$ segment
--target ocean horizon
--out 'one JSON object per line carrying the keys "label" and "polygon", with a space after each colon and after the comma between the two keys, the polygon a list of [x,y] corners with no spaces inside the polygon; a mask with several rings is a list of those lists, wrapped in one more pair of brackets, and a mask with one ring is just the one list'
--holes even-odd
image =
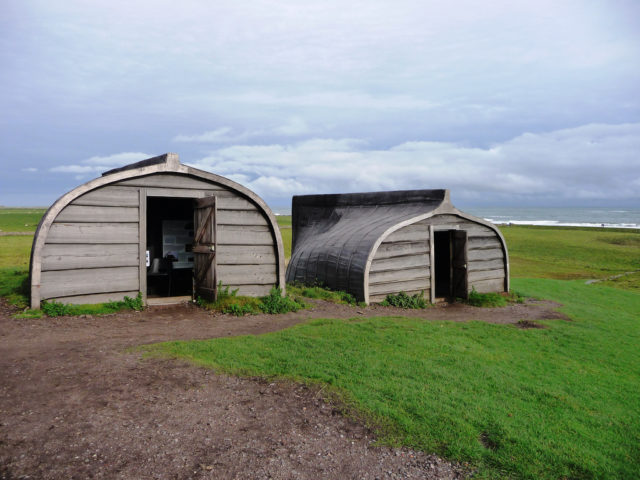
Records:
{"label": "ocean horizon", "polygon": [[[640,229],[640,208],[576,207],[469,207],[459,209],[496,224],[587,227]],[[291,207],[277,207],[272,210],[277,215],[291,215]]]}

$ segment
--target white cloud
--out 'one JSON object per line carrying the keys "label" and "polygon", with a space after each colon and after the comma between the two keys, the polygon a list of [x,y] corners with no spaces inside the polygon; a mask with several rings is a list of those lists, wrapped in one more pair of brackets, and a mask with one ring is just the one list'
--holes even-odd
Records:
{"label": "white cloud", "polygon": [[251,92],[221,96],[215,95],[210,97],[210,101],[223,102],[228,102],[266,106],[291,107],[318,107],[336,109],[367,109],[390,110],[430,110],[440,105],[440,103],[427,99],[404,94],[381,95],[352,90],[354,91],[318,91],[306,93],[302,95],[291,95],[260,92]]}
{"label": "white cloud", "polygon": [[[191,165],[229,178],[252,189],[270,201],[289,202],[291,196],[297,194],[432,188],[450,188],[454,199],[469,201],[484,201],[491,199],[501,202],[542,199],[546,201],[557,200],[559,205],[568,200],[637,199],[640,165],[636,157],[640,147],[640,123],[615,125],[593,124],[541,133],[525,133],[512,139],[483,148],[471,147],[451,142],[411,141],[384,148],[373,148],[365,140],[350,138],[314,138],[291,143],[260,145],[239,144],[221,147]],[[49,171],[73,174],[79,179],[102,172],[114,166],[150,157],[146,154],[126,152],[102,157],[92,157],[77,164],[54,166]],[[290,125],[294,129],[304,125],[294,121]],[[231,131],[219,129],[217,136]]]}
{"label": "white cloud", "polygon": [[76,175],[75,180],[85,178],[88,174],[97,173],[101,173],[110,169],[127,165],[135,162],[153,157],[153,155],[139,152],[124,152],[105,156],[94,156],[81,161],[79,164],[63,165],[56,166],[49,168],[50,172],[62,173],[83,174],[80,176]]}
{"label": "white cloud", "polygon": [[285,123],[271,128],[267,128],[248,130],[238,133],[234,133],[234,128],[227,126],[221,127],[213,130],[198,134],[180,134],[174,137],[171,141],[186,143],[209,143],[213,144],[220,143],[235,143],[245,141],[255,137],[274,136],[281,136],[285,137],[292,136],[299,136],[310,133],[312,130],[304,119],[300,117],[294,116],[288,119]]}
{"label": "white cloud", "polygon": [[232,128],[228,127],[222,127],[215,130],[205,132],[201,134],[188,135],[182,134],[177,135],[173,139],[174,142],[198,143],[223,143],[240,140],[247,137],[235,135],[230,135]]}
{"label": "white cloud", "polygon": [[270,198],[276,197],[282,197],[282,192],[295,192],[298,194],[314,192],[310,186],[304,184],[293,178],[286,178],[261,176],[245,185],[254,191],[259,192],[262,196]]}
{"label": "white cloud", "polygon": [[28,167],[21,170],[24,172],[30,172],[28,173],[38,172],[38,168],[32,167]]}
{"label": "white cloud", "polygon": [[86,173],[99,172],[106,167],[102,166],[77,165],[63,165],[49,168],[50,172],[66,173],[72,173],[76,174],[81,173]]}
{"label": "white cloud", "polygon": [[94,156],[82,161],[81,163],[89,165],[101,165],[122,166],[152,157],[154,156],[140,152],[124,152],[105,156]]}
{"label": "white cloud", "polygon": [[294,136],[306,134],[311,132],[310,127],[304,119],[300,117],[291,117],[285,124],[275,128],[271,131],[275,134],[290,136]]}
{"label": "white cloud", "polygon": [[493,199],[510,202],[526,199],[539,199],[563,201],[578,199],[637,199],[639,194],[633,179],[640,178],[640,164],[635,157],[640,149],[640,124],[607,125],[591,124],[578,127],[537,134],[527,133],[487,148],[474,148],[446,142],[408,142],[385,149],[368,148],[367,143],[351,139],[314,139],[287,145],[233,146],[220,149],[193,164],[199,168],[234,178],[268,199],[285,201],[295,194],[342,192],[423,188],[450,188],[454,198],[467,201]]}

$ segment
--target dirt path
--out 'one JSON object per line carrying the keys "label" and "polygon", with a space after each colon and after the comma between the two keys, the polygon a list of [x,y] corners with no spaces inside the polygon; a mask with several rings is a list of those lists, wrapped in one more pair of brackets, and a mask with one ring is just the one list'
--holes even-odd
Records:
{"label": "dirt path", "polygon": [[391,315],[427,316],[436,319],[463,320],[473,318],[504,323],[525,320],[531,323],[540,318],[558,318],[549,305],[541,303],[496,309],[479,309],[458,305],[415,312],[377,307],[361,309],[318,302],[314,309],[284,315],[237,318],[225,315],[214,316],[195,307],[183,306],[97,317],[24,320],[11,319],[12,309],[0,298],[0,480],[24,478],[66,479],[107,478],[140,479],[234,478],[251,479],[360,478],[461,478],[462,468],[423,453],[374,446],[371,431],[343,417],[313,391],[297,385],[229,377],[171,360],[141,360],[139,353],[126,353],[127,347],[167,340],[261,333],[285,328],[310,318]]}

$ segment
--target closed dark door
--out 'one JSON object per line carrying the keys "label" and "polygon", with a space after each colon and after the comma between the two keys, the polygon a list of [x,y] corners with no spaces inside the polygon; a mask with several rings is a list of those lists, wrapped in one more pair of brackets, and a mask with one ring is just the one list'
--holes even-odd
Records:
{"label": "closed dark door", "polygon": [[453,230],[451,233],[452,255],[452,296],[455,298],[461,298],[466,299],[468,296],[467,259],[467,232],[460,230]]}
{"label": "closed dark door", "polygon": [[216,211],[216,197],[212,196],[199,199],[196,198],[194,212],[194,227],[195,231],[193,248],[194,260],[194,296],[215,301],[217,296],[216,256],[217,246]]}

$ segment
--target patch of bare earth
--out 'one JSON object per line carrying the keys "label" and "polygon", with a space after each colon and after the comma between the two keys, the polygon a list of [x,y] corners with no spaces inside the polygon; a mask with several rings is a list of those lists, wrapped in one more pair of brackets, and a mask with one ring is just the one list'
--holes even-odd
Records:
{"label": "patch of bare earth", "polygon": [[261,333],[285,328],[312,318],[399,315],[456,320],[477,319],[505,323],[549,317],[553,305],[529,304],[499,309],[479,309],[459,304],[417,312],[381,307],[356,308],[315,301],[313,309],[282,315],[259,315],[240,318],[212,314],[188,305],[98,317],[74,317],[21,320],[10,318],[14,310],[0,298],[0,476],[2,480],[27,478],[64,479],[109,478],[138,479],[236,478],[249,479],[361,478],[463,478],[464,468],[423,452],[375,446],[372,431],[341,415],[335,407],[325,402],[317,392],[299,385],[217,375],[208,370],[172,360],[142,360],[139,353],[127,353],[127,347],[162,341]]}

